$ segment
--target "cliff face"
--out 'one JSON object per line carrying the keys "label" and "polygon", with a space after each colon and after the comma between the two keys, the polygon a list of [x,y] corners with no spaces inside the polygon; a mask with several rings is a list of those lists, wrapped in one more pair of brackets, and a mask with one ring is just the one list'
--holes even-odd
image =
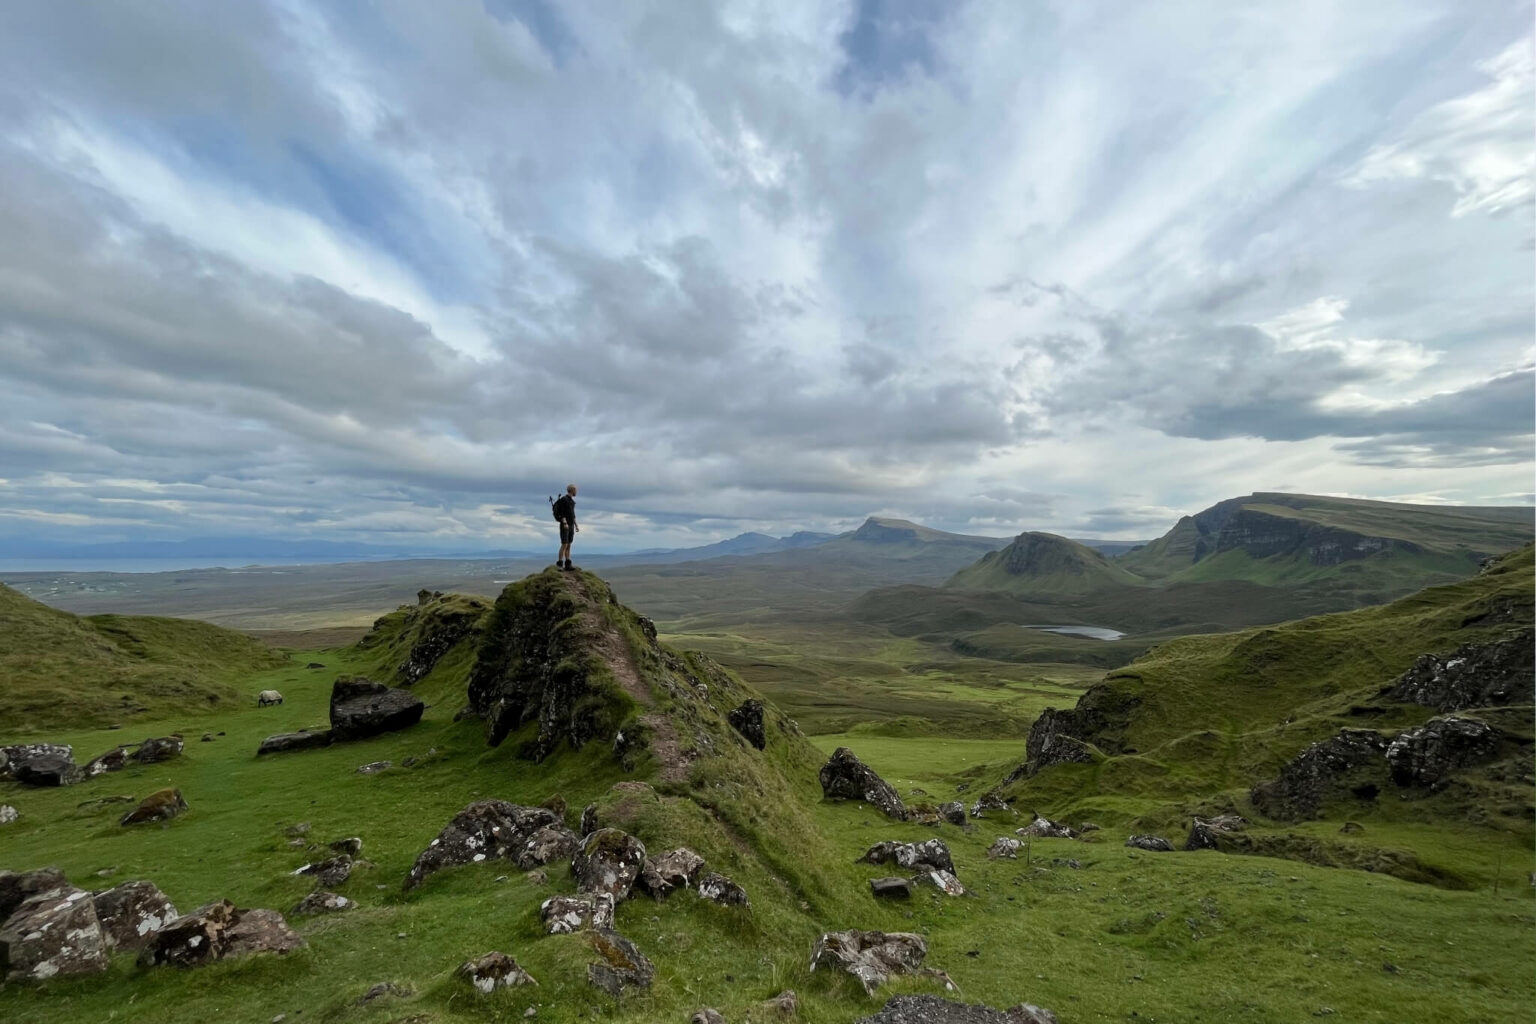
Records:
{"label": "cliff face", "polygon": [[1238,508],[1221,518],[1219,527],[1212,533],[1204,533],[1195,546],[1195,560],[1227,551],[1240,550],[1254,558],[1267,558],[1279,555],[1295,556],[1317,566],[1330,566],[1365,558],[1383,551],[1396,550],[1412,554],[1421,553],[1423,549],[1408,541],[1364,535],[1357,532],[1248,508]]}

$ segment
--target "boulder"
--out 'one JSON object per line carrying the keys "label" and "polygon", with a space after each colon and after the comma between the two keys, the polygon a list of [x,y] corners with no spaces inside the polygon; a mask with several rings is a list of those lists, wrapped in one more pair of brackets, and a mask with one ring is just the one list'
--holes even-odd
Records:
{"label": "boulder", "polygon": [[89,892],[68,885],[27,896],[0,927],[0,967],[5,982],[42,981],[55,977],[80,976],[104,972],[109,966],[106,943]]}
{"label": "boulder", "polygon": [[418,723],[425,709],[425,703],[408,690],[395,688],[358,676],[340,676],[333,685],[329,709],[331,732],[337,740],[359,739],[405,728]]}
{"label": "boulder", "polygon": [[894,789],[876,773],[862,762],[845,746],[836,749],[820,770],[819,777],[824,796],[829,799],[851,799],[867,802],[893,819],[904,820],[907,816],[906,808]]}
{"label": "boulder", "polygon": [[382,760],[368,763],[360,766],[356,769],[356,774],[370,775],[382,772],[393,766],[393,762],[386,760]]}
{"label": "boulder", "polygon": [[562,934],[593,929],[611,929],[613,925],[614,909],[614,898],[606,892],[579,896],[556,896],[546,900],[540,906],[541,919],[548,934]]}
{"label": "boulder", "polygon": [[701,898],[725,905],[730,905],[746,907],[750,906],[748,895],[742,887],[726,876],[716,872],[709,872],[698,880],[697,891]]}
{"label": "boulder", "polygon": [[934,887],[946,895],[956,897],[966,895],[966,890],[953,873],[940,869],[928,869],[918,873],[914,878],[918,883]]}
{"label": "boulder", "polygon": [[83,771],[87,778],[92,778],[109,772],[121,770],[129,764],[129,755],[125,747],[116,747],[94,758],[84,766]]}
{"label": "boulder", "polygon": [[559,824],[557,816],[547,808],[522,806],[499,800],[483,800],[471,804],[459,812],[419,856],[406,878],[404,887],[408,890],[416,887],[430,874],[443,868],[495,859],[515,860],[538,829]]}
{"label": "boulder", "polygon": [[646,854],[644,845],[636,838],[616,828],[601,828],[585,837],[572,859],[572,870],[578,882],[578,888],[584,892],[607,892],[620,902],[628,896],[645,863]]}
{"label": "boulder", "polygon": [[1400,786],[1439,790],[1450,780],[1450,776],[1459,770],[1496,759],[1501,746],[1499,732],[1484,721],[1457,716],[1435,718],[1418,728],[1405,731],[1393,739],[1387,747],[1385,756],[1393,782]]}
{"label": "boulder", "polygon": [[1193,818],[1189,834],[1183,850],[1221,849],[1221,840],[1246,828],[1248,824],[1247,820],[1236,814],[1222,814],[1209,819]]}
{"label": "boulder", "polygon": [[970,815],[974,818],[982,818],[987,811],[1009,811],[1009,805],[997,793],[988,793],[981,796],[970,808]]}
{"label": "boulder", "polygon": [[61,758],[73,762],[73,750],[71,746],[63,744],[35,743],[0,746],[0,778],[18,779],[23,766],[38,758]]}
{"label": "boulder", "polygon": [[149,943],[157,933],[180,916],[168,897],[151,882],[141,880],[128,882],[93,894],[92,900],[106,946],[138,952]]}
{"label": "boulder", "polygon": [[658,900],[665,898],[673,889],[692,887],[705,863],[701,856],[688,848],[678,848],[646,860],[637,883],[641,890]]}
{"label": "boulder", "polygon": [[510,955],[494,950],[461,965],[456,972],[458,976],[464,978],[477,990],[483,994],[489,994],[497,989],[538,983]]}
{"label": "boulder", "polygon": [[[571,858],[581,846],[581,838],[562,823],[538,827],[527,839],[515,859],[520,869],[529,870],[557,861]],[[552,814],[558,813],[550,809]]]}
{"label": "boulder", "polygon": [[314,876],[317,889],[329,889],[341,885],[349,878],[354,865],[354,859],[349,854],[338,854],[337,856],[320,861],[305,864],[291,873],[296,876]]}
{"label": "boulder", "polygon": [[823,933],[814,945],[810,966],[811,971],[822,969],[841,970],[855,977],[869,996],[893,974],[940,974],[921,967],[928,949],[922,936],[912,933],[849,930],[849,931]]}
{"label": "boulder", "polygon": [[121,819],[120,824],[124,826],[153,822],[166,822],[189,809],[179,789],[167,788],[155,792],[142,800],[137,807],[130,811]]}
{"label": "boulder", "polygon": [[1005,1011],[1000,1011],[978,1004],[964,1004],[929,995],[901,995],[892,997],[878,1013],[858,1019],[854,1024],[1059,1024],[1056,1016],[1049,1011],[1032,1004],[1020,1004]]}
{"label": "boulder", "polygon": [[10,824],[16,822],[19,818],[19,813],[14,806],[0,804],[0,825]]}
{"label": "boulder", "polygon": [[1154,835],[1131,835],[1125,842],[1124,846],[1151,852],[1172,852],[1174,848],[1169,840],[1163,837]]}
{"label": "boulder", "polygon": [[877,898],[896,899],[910,899],[912,894],[912,884],[908,879],[900,877],[885,877],[870,880],[870,885],[873,896]]}
{"label": "boulder", "polygon": [[352,909],[357,905],[355,901],[335,893],[318,890],[307,895],[292,909],[291,913],[298,916],[331,913]]}
{"label": "boulder", "polygon": [[1301,820],[1319,817],[1324,801],[1349,793],[1365,799],[1374,799],[1385,776],[1386,738],[1374,730],[1345,727],[1334,737],[1311,744],[1282,768],[1277,779],[1254,786],[1249,794],[1254,807],[1268,817],[1283,820]]}
{"label": "boulder", "polygon": [[717,1010],[713,1008],[702,1008],[689,1017],[689,1024],[727,1024],[724,1016]]}
{"label": "boulder", "polygon": [[1030,824],[1022,828],[1015,830],[1017,835],[1035,838],[1051,838],[1076,839],[1080,837],[1080,833],[1065,824],[1054,822],[1035,813]]}
{"label": "boulder", "polygon": [[1384,694],[1388,699],[1422,705],[1446,712],[1476,708],[1530,703],[1536,676],[1533,666],[1536,635],[1528,629],[1499,641],[1464,644],[1447,657],[1424,653]]}
{"label": "boulder", "polygon": [[763,1008],[771,1014],[781,1016],[794,1016],[798,1009],[798,1002],[796,994],[793,990],[784,990],[763,1004]]}
{"label": "boulder", "polygon": [[137,764],[150,764],[163,762],[181,755],[184,749],[184,742],[182,737],[178,735],[150,738],[143,741],[130,757]]}
{"label": "boulder", "polygon": [[997,838],[987,851],[987,855],[989,859],[1005,858],[1010,859],[1016,859],[1019,851],[1023,845],[1022,840],[1005,836]]}
{"label": "boulder", "polygon": [[968,822],[967,814],[964,804],[959,801],[950,801],[939,806],[939,813],[942,818],[952,824],[964,827]]}
{"label": "boulder", "polygon": [[2,923],[29,897],[54,889],[68,887],[68,883],[62,871],[54,866],[21,873],[0,870],[0,923]]}
{"label": "boulder", "polygon": [[[258,695],[258,707],[263,707],[281,705],[284,701],[283,695],[279,692],[275,690],[263,690]],[[322,668],[325,666],[312,663],[307,667],[314,668]]]}
{"label": "boulder", "polygon": [[305,729],[297,732],[276,734],[265,738],[260,744],[257,752],[258,756],[262,755],[330,746],[334,739],[331,730],[313,730]]}
{"label": "boulder", "polygon": [[764,722],[764,705],[759,699],[749,699],[727,714],[730,725],[754,747],[760,751],[766,748],[766,734]]}
{"label": "boulder", "polygon": [[901,867],[911,869],[940,869],[954,874],[955,869],[948,847],[939,839],[934,838],[919,842],[911,843],[884,841],[873,846],[860,858],[860,862],[875,864],[894,863]]}
{"label": "boulder", "polygon": [[588,964],[588,979],[590,983],[617,998],[630,991],[649,988],[655,976],[655,966],[630,941],[611,929],[588,932],[592,947],[599,959]]}
{"label": "boulder", "polygon": [[347,837],[332,841],[327,844],[327,848],[336,854],[343,854],[356,859],[362,854],[363,842],[360,837]]}
{"label": "boulder", "polygon": [[143,950],[139,959],[143,966],[170,965],[180,967],[190,967],[258,952],[285,953],[304,946],[304,940],[290,929],[280,914],[268,909],[239,909],[227,900],[220,900],[180,917],[162,929]]}
{"label": "boulder", "polygon": [[85,772],[75,764],[70,755],[55,753],[38,753],[13,763],[11,771],[13,779],[25,785],[40,787],[55,787],[75,784],[86,779]]}
{"label": "boulder", "polygon": [[222,956],[232,958],[259,952],[286,953],[304,946],[304,940],[288,926],[281,914],[271,909],[238,910],[235,920],[224,932],[225,945]]}

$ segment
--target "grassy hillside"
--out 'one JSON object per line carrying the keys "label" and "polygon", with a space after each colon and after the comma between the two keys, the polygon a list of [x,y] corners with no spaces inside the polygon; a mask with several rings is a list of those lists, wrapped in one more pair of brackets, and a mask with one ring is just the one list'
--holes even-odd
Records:
{"label": "grassy hillside", "polygon": [[949,588],[1008,592],[1026,596],[1082,595],[1110,589],[1142,585],[1143,581],[1098,551],[1062,537],[1046,533],[1030,532],[1019,535],[1006,548],[986,554],[975,563],[956,573],[946,584]]}
{"label": "grassy hillside", "polygon": [[240,685],[250,674],[282,663],[286,658],[246,635],[192,620],[104,615],[82,618],[46,606],[0,584],[0,725],[7,733],[22,734],[61,725],[131,723],[145,718],[158,719],[172,713],[200,715],[227,703],[254,699],[255,692]]}

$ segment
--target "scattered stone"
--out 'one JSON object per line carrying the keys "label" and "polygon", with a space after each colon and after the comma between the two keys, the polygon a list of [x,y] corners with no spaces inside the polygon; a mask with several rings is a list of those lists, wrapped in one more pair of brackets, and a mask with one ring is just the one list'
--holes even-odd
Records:
{"label": "scattered stone", "polygon": [[930,885],[949,896],[957,897],[966,895],[966,890],[953,873],[940,869],[932,869],[925,871],[919,872],[915,879],[921,884]]}
{"label": "scattered stone", "polygon": [[0,871],[0,923],[4,922],[26,899],[53,889],[66,888],[70,886],[61,870],[55,867],[48,867],[23,873]]}
{"label": "scattered stone", "polygon": [[1383,760],[1388,741],[1379,733],[1370,729],[1344,728],[1334,737],[1311,744],[1282,768],[1277,779],[1254,786],[1249,794],[1255,808],[1268,817],[1283,820],[1300,820],[1319,817],[1324,801],[1349,791],[1361,798],[1374,798],[1383,779]]}
{"label": "scattered stone", "polygon": [[[534,869],[558,860],[564,860],[573,856],[581,846],[582,839],[562,823],[539,827],[533,832],[524,843],[516,858],[517,865],[525,871]],[[546,808],[553,814],[559,814],[552,809]]]}
{"label": "scattered stone", "polygon": [[921,967],[928,949],[922,936],[914,933],[848,930],[850,931],[823,933],[814,945],[810,966],[811,972],[823,968],[845,971],[855,977],[869,996],[893,974],[942,974]]}
{"label": "scattered stone", "polygon": [[1016,859],[1019,851],[1024,845],[1022,841],[1018,839],[1004,836],[997,838],[987,851],[987,855],[989,859],[1005,858],[1010,859]]}
{"label": "scattered stone", "polygon": [[180,916],[168,897],[150,881],[129,881],[113,888],[94,893],[92,899],[106,947],[137,951],[147,945],[156,934]]}
{"label": "scattered stone", "polygon": [[15,807],[10,805],[0,805],[0,825],[10,824],[16,822],[19,818],[19,813]]}
{"label": "scattered stone", "polygon": [[893,876],[869,880],[872,893],[876,898],[897,899],[910,899],[912,894],[912,886],[910,881],[905,878]]}
{"label": "scattered stone", "polygon": [[355,908],[356,902],[336,893],[318,890],[306,895],[290,912],[297,916],[337,912]]}
{"label": "scattered stone", "polygon": [[698,880],[697,891],[701,898],[722,904],[746,907],[750,906],[748,895],[742,887],[727,877],[716,872],[710,872]]}
{"label": "scattered stone", "polygon": [[645,861],[637,883],[641,890],[658,900],[665,898],[673,889],[691,887],[705,864],[704,858],[688,848],[677,848]]}
{"label": "scattered stone", "polygon": [[316,880],[317,889],[329,889],[341,885],[349,878],[354,866],[354,860],[350,855],[342,854],[322,861],[306,864],[291,873],[296,876],[313,876]]}
{"label": "scattered stone", "polygon": [[1500,739],[1498,731],[1484,721],[1457,716],[1435,718],[1418,728],[1405,731],[1393,739],[1386,749],[1386,758],[1393,782],[1402,787],[1426,788],[1432,792],[1443,788],[1453,773],[1467,767],[1493,760],[1499,755]]}
{"label": "scattered stone", "polygon": [[632,990],[649,988],[654,979],[655,967],[630,941],[611,929],[589,932],[592,948],[600,959],[588,964],[588,979],[590,983],[617,998]]}
{"label": "scattered stone", "polygon": [[188,805],[177,788],[167,788],[155,792],[147,797],[121,819],[120,824],[124,826],[153,822],[164,822],[176,817],[188,810]]}
{"label": "scattered stone", "polygon": [[205,732],[202,736],[200,742],[205,742],[205,743],[214,741],[214,734]]}
{"label": "scattered stone", "polygon": [[94,758],[84,766],[83,770],[85,777],[92,778],[108,772],[117,771],[126,767],[129,762],[129,756],[126,748],[119,746]]}
{"label": "scattered stone", "polygon": [[1016,834],[1029,837],[1048,838],[1077,839],[1081,836],[1077,831],[1064,824],[1055,822],[1034,813],[1031,823],[1027,826],[1016,830]]}
{"label": "scattered stone", "polygon": [[895,820],[904,820],[907,816],[906,808],[894,789],[876,773],[862,762],[845,746],[836,749],[820,770],[819,777],[825,797],[829,799],[852,799],[867,802]]}
{"label": "scattered stone", "polygon": [[184,740],[179,734],[170,736],[149,738],[143,741],[130,757],[137,764],[149,764],[160,763],[180,756],[184,749]]}
{"label": "scattered stone", "polygon": [[44,753],[31,756],[17,763],[12,769],[12,777],[22,784],[38,787],[55,787],[75,784],[86,779],[85,772],[75,764],[69,755]]}
{"label": "scattered stone", "polygon": [[22,900],[0,928],[0,960],[6,982],[42,981],[55,977],[77,976],[101,973],[109,967],[105,941],[90,894],[83,890],[66,885],[30,895]]}
{"label": "scattered stone", "polygon": [[1383,694],[1387,699],[1423,705],[1444,712],[1477,708],[1529,703],[1536,677],[1535,662],[1536,634],[1527,629],[1506,639],[1490,642],[1464,644],[1449,656],[1424,654]]}
{"label": "scattered stone", "polygon": [[970,817],[981,819],[987,811],[1009,811],[1009,805],[999,796],[995,793],[983,794],[970,808]]}
{"label": "scattered stone", "polygon": [[289,928],[282,916],[276,911],[268,909],[237,910],[235,921],[224,931],[225,946],[223,956],[232,958],[259,952],[287,953],[304,945],[304,940]]}
{"label": "scattered stone", "polygon": [[369,775],[376,774],[392,767],[393,763],[388,760],[383,760],[364,764],[356,769],[357,774]]}
{"label": "scattered stone", "polygon": [[1153,835],[1131,835],[1125,842],[1124,846],[1152,852],[1173,852],[1173,847],[1170,841],[1164,837]]}
{"label": "scattered stone", "polygon": [[764,704],[758,699],[749,699],[728,713],[728,719],[732,727],[754,747],[759,750],[764,750],[766,745],[766,732],[764,722]]}
{"label": "scattered stone", "polygon": [[1057,1018],[1049,1011],[1032,1004],[1020,1004],[1005,1011],[1000,1011],[978,1004],[964,1004],[929,995],[899,995],[891,998],[879,1012],[871,1016],[861,1018],[854,1024],[1058,1024]]}
{"label": "scattered stone", "polygon": [[939,810],[940,816],[950,823],[959,826],[965,826],[968,822],[966,810],[964,804],[959,801],[951,801],[940,805]]}
{"label": "scattered stone", "polygon": [[1352,821],[1347,821],[1340,827],[1339,831],[1346,834],[1363,832],[1365,829],[1363,825],[1358,822]]}
{"label": "scattered stone", "polygon": [[360,676],[341,676],[334,683],[330,700],[329,715],[331,731],[337,740],[345,740],[365,738],[409,727],[419,721],[425,709],[425,703],[408,690],[390,687]]}
{"label": "scattered stone", "polygon": [[475,960],[467,961],[458,968],[457,974],[468,980],[473,987],[483,994],[489,994],[496,989],[537,983],[510,955],[494,951],[485,954]]}
{"label": "scattered stone", "polygon": [[1221,840],[1246,828],[1249,822],[1238,814],[1227,813],[1208,819],[1193,817],[1189,834],[1183,849],[1189,851],[1208,849],[1217,850],[1221,849]]}
{"label": "scattered stone", "polygon": [[1092,832],[1101,831],[1101,826],[1093,822],[1085,821],[1080,824],[1078,831],[1082,834],[1086,834]]}
{"label": "scattered stone", "polygon": [[1059,867],[1064,867],[1075,870],[1081,869],[1083,866],[1079,860],[1071,858],[1052,858],[1052,865]]}
{"label": "scattered stone", "polygon": [[584,837],[597,829],[597,806],[595,802],[585,806],[580,817],[578,831]]}
{"label": "scattered stone", "polygon": [[331,841],[327,846],[333,852],[355,858],[360,856],[363,848],[363,840],[359,837],[349,837]]}
{"label": "scattered stone", "polygon": [[606,930],[613,928],[614,900],[611,894],[605,892],[579,896],[556,896],[546,900],[540,906],[541,919],[548,934],[564,934],[591,929]]}
{"label": "scattered stone", "polygon": [[[281,705],[284,701],[283,695],[279,692],[275,690],[263,690],[258,695],[258,707]],[[311,663],[310,668],[325,666],[319,666],[315,663]]]}
{"label": "scattered stone", "polygon": [[704,1008],[695,1012],[690,1018],[689,1024],[726,1024],[725,1018],[715,1008]]}
{"label": "scattered stone", "polygon": [[333,742],[333,736],[330,730],[313,730],[305,729],[297,732],[276,734],[265,738],[260,744],[257,752],[258,756],[268,754],[318,748],[328,746]]}
{"label": "scattered stone", "polygon": [[941,840],[935,838],[913,843],[905,843],[894,841],[883,841],[870,848],[859,861],[874,864],[895,863],[901,867],[911,869],[915,868],[938,869],[953,873],[955,869],[949,850]]}
{"label": "scattered stone", "polygon": [[584,892],[606,892],[612,894],[617,902],[628,896],[643,867],[646,855],[644,845],[636,838],[616,828],[602,828],[586,836],[572,860],[572,870],[578,881],[578,888]]}
{"label": "scattered stone", "polygon": [[792,1016],[796,1014],[798,1007],[797,996],[793,990],[784,990],[764,1004],[765,1008],[782,1016]]}
{"label": "scattered stone", "polygon": [[381,982],[373,985],[355,1001],[355,1005],[364,1006],[386,997],[395,997],[404,998],[414,994],[412,989],[397,985],[392,982]]}
{"label": "scattered stone", "polygon": [[498,858],[513,860],[522,852],[533,833],[541,828],[558,824],[558,818],[549,809],[522,806],[499,800],[483,800],[471,804],[459,812],[419,856],[405,880],[406,890],[414,888],[428,875],[443,868]]}

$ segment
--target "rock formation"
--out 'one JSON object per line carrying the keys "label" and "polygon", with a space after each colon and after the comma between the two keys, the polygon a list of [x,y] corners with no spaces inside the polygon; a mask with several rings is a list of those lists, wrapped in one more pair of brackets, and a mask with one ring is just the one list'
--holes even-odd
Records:
{"label": "rock formation", "polygon": [[1536,633],[1528,629],[1502,640],[1464,644],[1447,657],[1424,653],[1383,695],[1391,700],[1422,705],[1446,712],[1485,707],[1532,703],[1536,680],[1535,655]]}
{"label": "rock formation", "polygon": [[167,896],[150,881],[130,881],[113,888],[94,893],[92,899],[106,947],[135,951],[141,950],[164,928],[180,916]]}
{"label": "rock formation", "polygon": [[515,860],[523,851],[532,835],[541,828],[558,824],[558,817],[547,808],[522,806],[499,800],[485,800],[473,803],[460,811],[419,856],[406,878],[405,888],[409,890],[421,884],[427,875],[447,867],[497,859]]}
{"label": "rock formation", "polygon": [[329,706],[331,732],[335,740],[359,739],[409,727],[419,721],[425,708],[423,701],[407,690],[391,687],[360,676],[341,676],[334,683]]}
{"label": "rock formation", "polygon": [[928,951],[926,942],[921,935],[913,933],[851,930],[823,933],[813,947],[810,970],[826,969],[841,970],[855,977],[869,996],[893,974],[928,974],[943,977],[941,973],[921,967]]}
{"label": "rock formation", "polygon": [[824,795],[831,800],[849,799],[867,802],[891,818],[902,820],[907,817],[907,810],[895,790],[846,747],[838,747],[818,773]]}
{"label": "rock formation", "polygon": [[483,994],[489,994],[496,989],[538,983],[509,954],[492,951],[461,965],[456,973]]}
{"label": "rock formation", "polygon": [[1498,731],[1484,721],[1458,716],[1435,718],[1422,726],[1401,733],[1387,745],[1385,757],[1393,782],[1400,786],[1438,790],[1448,782],[1451,774],[1462,769],[1494,760],[1500,752],[1500,737]]}
{"label": "rock formation", "polygon": [[120,824],[124,826],[154,822],[164,822],[176,817],[188,810],[188,806],[179,789],[167,788],[155,792],[145,798],[121,819]]}
{"label": "rock formation", "polygon": [[764,723],[764,705],[760,700],[750,699],[728,713],[730,725],[758,750],[763,750],[766,746],[766,733]]}
{"label": "rock formation", "polygon": [[1284,820],[1301,820],[1318,817],[1324,802],[1350,791],[1369,799],[1378,794],[1387,740],[1374,730],[1346,728],[1330,739],[1312,744],[1284,766],[1276,780],[1255,785],[1250,794],[1255,808],[1268,817]]}
{"label": "rock formation", "polygon": [[644,845],[636,838],[616,828],[601,828],[585,837],[572,859],[572,870],[581,891],[589,893],[608,893],[619,903],[628,897],[645,864],[646,854]]}

